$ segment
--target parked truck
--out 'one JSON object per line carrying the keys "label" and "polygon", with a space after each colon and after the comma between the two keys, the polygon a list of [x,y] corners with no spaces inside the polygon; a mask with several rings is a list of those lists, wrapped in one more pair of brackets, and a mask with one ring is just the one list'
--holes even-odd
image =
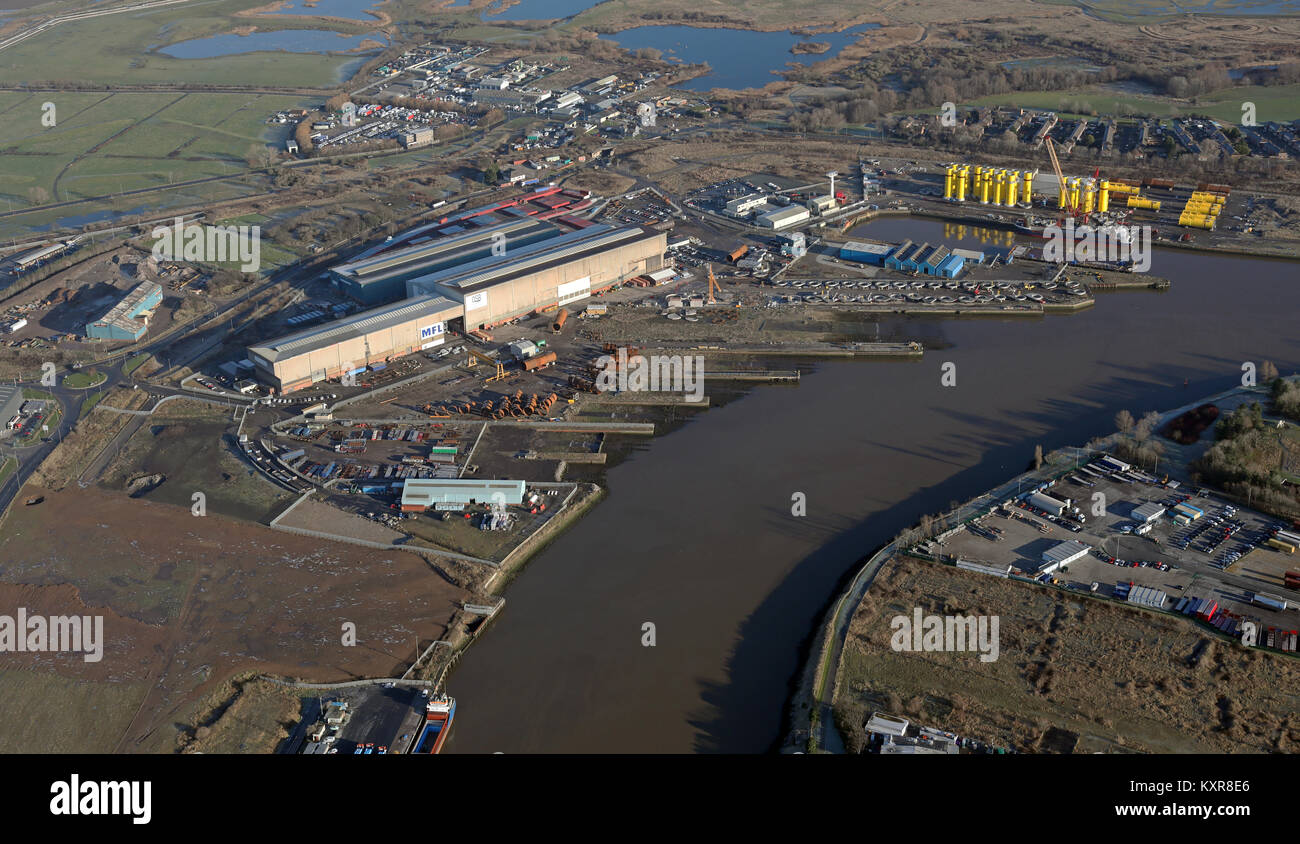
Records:
{"label": "parked truck", "polygon": [[1280,597],[1263,593],[1254,593],[1251,598],[1251,602],[1258,606],[1279,611],[1286,610],[1288,605],[1286,600]]}

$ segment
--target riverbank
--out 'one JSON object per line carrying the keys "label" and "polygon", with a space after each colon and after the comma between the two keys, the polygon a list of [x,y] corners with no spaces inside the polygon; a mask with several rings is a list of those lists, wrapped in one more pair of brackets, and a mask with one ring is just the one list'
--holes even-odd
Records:
{"label": "riverbank", "polygon": [[[1153,246],[1209,255],[1258,259],[1264,258],[1271,259],[1293,260],[1300,259],[1300,243],[1280,243],[1262,238],[1245,242],[1243,238],[1234,238],[1234,242],[1227,244],[1209,244],[1197,241],[1185,242],[1178,240],[1160,239],[1153,242]],[[876,210],[867,210],[837,223],[841,233],[846,233],[853,228],[883,218],[911,217],[1019,233],[1013,224],[984,215],[961,214],[922,208],[902,209],[881,208]]]}
{"label": "riverbank", "polygon": [[[1062,534],[1049,542],[1077,538],[1096,549],[1124,523],[1109,514],[1091,520],[1072,536],[1035,516],[1027,517],[1001,503],[1046,484],[1061,484],[1057,497],[1068,494],[1086,500],[1100,488],[1104,501],[1134,501],[1133,481],[1123,481],[1129,488],[1111,488],[1077,468],[1120,445],[1124,435],[1113,434],[1086,447],[1059,449],[1048,456],[1040,469],[1025,472],[941,515],[914,526],[861,562],[806,644],[803,666],[793,687],[787,710],[789,728],[782,744],[783,752],[845,752],[847,744],[835,722],[856,731],[861,705],[840,705],[846,682],[844,660],[855,615],[868,601],[868,593],[882,569],[910,556],[928,561],[924,565],[942,565],[956,577],[967,576],[951,568],[957,559],[976,560],[991,571],[1006,566],[1025,589],[1044,588],[1114,603],[1109,587],[1098,590],[1098,582],[1113,576],[1113,563],[1089,558],[1061,569],[1070,573],[1041,586],[1032,582],[1038,563],[1017,557],[1019,548],[1042,545],[1035,530]],[[1150,550],[1140,541],[1126,553],[1161,557],[1172,565],[1172,573],[1162,576],[1157,569],[1138,568],[1143,574],[1126,575],[1169,594],[1165,614],[1172,612],[1176,597],[1213,593],[1236,613],[1260,613],[1256,607],[1224,600],[1238,591],[1272,587],[1288,561],[1267,549],[1254,552],[1258,558],[1239,574],[1232,565],[1221,571],[1210,559],[1175,547],[1177,543],[1164,537],[1177,529],[1161,526],[1154,535],[1160,550]],[[1267,397],[1264,388],[1235,388],[1183,404],[1160,414],[1155,429],[1190,409],[1210,404],[1228,409]],[[1162,462],[1162,470],[1182,480],[1170,485],[1191,495],[1208,514],[1224,507],[1224,499],[1196,489],[1186,474],[1185,462],[1198,452],[1181,450]],[[1009,543],[1005,553],[996,542],[1028,525],[1029,532]],[[985,596],[992,582],[986,573],[975,576],[976,591]],[[1163,484],[1153,482],[1145,496],[1155,499],[1168,494]],[[1241,518],[1267,523],[1269,517],[1243,509]],[[1262,628],[1276,621],[1266,614],[1256,621]],[[1170,741],[1155,730],[1146,740]],[[1010,743],[1006,734],[982,738]],[[890,683],[880,677],[875,694]],[[1138,611],[1119,597],[1126,612]],[[1174,623],[1170,636],[1185,629]],[[1022,575],[1015,566],[1029,566]],[[1201,446],[1208,447],[1212,431]],[[905,671],[903,661],[893,667]],[[970,525],[982,526],[968,534]],[[862,683],[860,670],[854,682]]]}

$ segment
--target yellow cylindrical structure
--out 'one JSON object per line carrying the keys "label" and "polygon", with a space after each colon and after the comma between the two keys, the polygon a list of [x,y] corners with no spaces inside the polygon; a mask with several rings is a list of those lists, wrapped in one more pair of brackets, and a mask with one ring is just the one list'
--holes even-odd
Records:
{"label": "yellow cylindrical structure", "polygon": [[1022,194],[1022,201],[1024,205],[1032,205],[1032,185],[1034,174],[1030,171],[1025,171],[1024,174]]}
{"label": "yellow cylindrical structure", "polygon": [[1068,182],[1062,178],[1059,182],[1058,205],[1058,209],[1065,209],[1068,204]]}
{"label": "yellow cylindrical structure", "polygon": [[1109,205],[1109,198],[1110,184],[1108,180],[1101,180],[1097,200],[1097,211],[1100,213],[1107,213]]}
{"label": "yellow cylindrical structure", "polygon": [[1090,180],[1084,185],[1083,194],[1083,213],[1090,214],[1093,212],[1095,200],[1095,184]]}
{"label": "yellow cylindrical structure", "polygon": [[1161,204],[1159,201],[1152,200],[1140,197],[1129,196],[1126,201],[1127,207],[1132,208],[1159,211]]}
{"label": "yellow cylindrical structure", "polygon": [[990,188],[990,183],[989,174],[986,172],[981,174],[980,189],[980,204],[988,204]]}
{"label": "yellow cylindrical structure", "polygon": [[966,198],[969,174],[969,167],[964,167],[957,172],[957,194],[956,198],[958,202],[964,202]]}
{"label": "yellow cylindrical structure", "polygon": [[1006,184],[1006,180],[1005,171],[998,171],[996,175],[993,194],[993,204],[1001,206],[1003,202]]}
{"label": "yellow cylindrical structure", "polygon": [[1008,178],[1007,194],[1004,203],[1006,207],[1013,207],[1018,203],[1019,173],[1016,171],[1010,171]]}
{"label": "yellow cylindrical structure", "polygon": [[1081,180],[1077,178],[1070,179],[1070,206],[1075,209],[1079,208],[1081,204]]}
{"label": "yellow cylindrical structure", "polygon": [[943,198],[951,200],[954,195],[954,183],[955,167],[949,164],[945,173],[944,189]]}

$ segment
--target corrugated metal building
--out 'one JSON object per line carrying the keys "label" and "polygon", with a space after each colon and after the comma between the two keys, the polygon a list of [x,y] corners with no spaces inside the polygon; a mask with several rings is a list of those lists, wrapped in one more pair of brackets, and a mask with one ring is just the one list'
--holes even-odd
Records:
{"label": "corrugated metal building", "polygon": [[1004,578],[1009,577],[1012,568],[1010,564],[997,565],[966,560],[958,558],[955,564],[957,568]]}
{"label": "corrugated metal building", "polygon": [[1042,553],[1042,563],[1038,569],[1038,573],[1050,573],[1062,566],[1081,558],[1089,552],[1090,546],[1076,540],[1065,540]]}
{"label": "corrugated metal building", "polygon": [[1168,600],[1166,593],[1160,590],[1144,586],[1134,586],[1130,589],[1127,600],[1132,603],[1157,608],[1163,608]]}
{"label": "corrugated metal building", "polygon": [[868,243],[853,241],[844,244],[840,247],[839,258],[876,266],[883,266],[894,247],[889,244]]}
{"label": "corrugated metal building", "polygon": [[939,277],[948,278],[956,278],[964,269],[965,257],[955,254],[950,254],[938,265],[934,274]]}
{"label": "corrugated metal building", "polygon": [[913,272],[919,270],[919,260],[931,250],[929,243],[913,244],[909,241],[902,245],[886,260],[885,267],[901,271]]}
{"label": "corrugated metal building", "polygon": [[1027,499],[1029,503],[1038,508],[1046,511],[1058,516],[1062,514],[1066,506],[1065,502],[1044,493],[1036,491],[1030,494]]}
{"label": "corrugated metal building", "polygon": [[407,280],[424,277],[461,264],[491,256],[495,247],[497,252],[508,255],[511,250],[556,239],[564,235],[566,231],[549,223],[529,218],[506,219],[493,215],[480,217],[443,231],[446,236],[435,236],[416,244],[351,261],[332,268],[330,272],[337,286],[354,299],[372,305],[396,301],[407,296]]}
{"label": "corrugated metal building", "polygon": [[403,487],[401,506],[402,512],[422,512],[442,505],[448,507],[462,507],[472,504],[491,504],[499,502],[508,505],[521,505],[525,491],[525,482],[521,480],[431,479],[407,479]]}
{"label": "corrugated metal building", "polygon": [[662,268],[667,238],[666,233],[639,226],[616,228],[605,225],[594,225],[541,242],[511,249],[505,256],[491,255],[407,281],[407,293],[412,296],[431,294],[444,296],[463,305],[466,329],[489,327],[512,318],[578,301],[630,278]]}
{"label": "corrugated metal building", "polygon": [[1149,523],[1154,521],[1164,514],[1166,511],[1162,505],[1154,502],[1148,502],[1133,509],[1130,514],[1131,518],[1141,523]]}
{"label": "corrugated metal building", "polygon": [[793,205],[782,208],[778,208],[758,215],[755,221],[757,225],[776,230],[787,228],[809,220],[811,216],[807,208]]}
{"label": "corrugated metal building", "polygon": [[88,338],[110,340],[139,340],[148,330],[148,319],[154,309],[161,304],[163,296],[161,285],[146,280],[130,291],[101,318],[87,324],[86,333]]}
{"label": "corrugated metal building", "polygon": [[363,370],[368,365],[441,344],[450,321],[461,318],[463,312],[460,303],[439,296],[427,295],[399,303],[365,311],[344,319],[290,334],[248,349],[249,359],[253,361],[258,379],[285,394],[305,388],[316,382]]}

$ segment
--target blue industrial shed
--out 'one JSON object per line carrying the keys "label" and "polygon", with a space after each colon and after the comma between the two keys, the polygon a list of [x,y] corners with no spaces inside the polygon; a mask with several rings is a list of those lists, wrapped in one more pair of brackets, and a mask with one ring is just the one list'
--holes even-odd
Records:
{"label": "blue industrial shed", "polygon": [[866,243],[860,242],[848,242],[840,247],[839,255],[841,259],[877,266],[883,266],[894,247],[889,244]]}

